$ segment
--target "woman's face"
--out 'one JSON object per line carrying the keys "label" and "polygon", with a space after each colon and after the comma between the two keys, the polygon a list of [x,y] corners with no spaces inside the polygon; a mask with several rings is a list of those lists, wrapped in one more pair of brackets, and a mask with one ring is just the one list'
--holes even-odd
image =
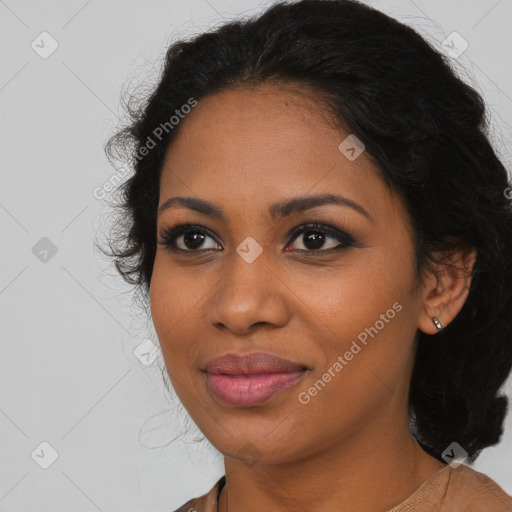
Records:
{"label": "woman's face", "polygon": [[[162,231],[178,224],[193,223],[187,234],[177,233],[170,246],[158,245],[150,291],[152,316],[170,378],[178,396],[199,428],[218,450],[231,457],[265,463],[293,461],[349,439],[358,432],[383,436],[390,428],[407,426],[407,396],[414,355],[414,339],[422,306],[414,269],[413,246],[408,218],[402,203],[394,198],[379,177],[367,154],[348,140],[338,148],[350,134],[331,127],[318,105],[287,88],[268,85],[255,88],[237,88],[204,98],[181,123],[179,135],[168,151],[162,174],[159,206],[180,195],[212,206],[198,211],[193,204],[175,201],[159,212],[157,227],[159,244]],[[264,352],[300,365],[293,372],[254,376],[212,375],[204,371],[209,360],[228,354],[243,355]],[[344,199],[323,204],[306,199],[329,194]],[[298,229],[314,222],[321,226]],[[276,207],[296,200],[290,207]],[[208,231],[203,237],[197,227]]]}

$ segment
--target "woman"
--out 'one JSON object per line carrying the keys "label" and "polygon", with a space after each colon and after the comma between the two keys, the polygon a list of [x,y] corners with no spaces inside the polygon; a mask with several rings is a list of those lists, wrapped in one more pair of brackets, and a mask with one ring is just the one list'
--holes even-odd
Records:
{"label": "woman", "polygon": [[224,456],[225,475],[205,494],[184,504],[178,511],[219,512],[348,510],[353,511],[512,511],[512,498],[488,477],[469,466],[483,449],[500,441],[508,399],[498,393],[512,367],[512,211],[506,171],[488,141],[483,98],[454,75],[447,61],[412,29],[363,4],[347,0],[304,0],[289,4],[277,4],[253,20],[234,22],[169,48],[160,82],[143,107],[130,110],[134,121],[106,145],[109,156],[125,151],[134,166],[134,175],[123,185],[123,224],[111,246],[118,270],[148,301],[169,377],[179,398],[200,430]]}

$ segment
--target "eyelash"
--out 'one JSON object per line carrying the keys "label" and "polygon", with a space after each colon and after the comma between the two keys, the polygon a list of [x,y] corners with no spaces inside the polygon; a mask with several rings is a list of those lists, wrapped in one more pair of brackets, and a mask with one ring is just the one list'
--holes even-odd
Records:
{"label": "eyelash", "polygon": [[[304,253],[323,254],[348,248],[354,246],[356,242],[353,237],[331,226],[316,221],[296,227],[289,235],[291,237],[288,245],[306,231],[311,231],[324,234],[336,239],[341,243],[338,246],[327,249],[318,249],[314,250],[300,249],[295,250]],[[208,229],[189,223],[183,223],[168,227],[161,228],[160,235],[161,241],[157,244],[165,247],[170,251],[176,253],[188,253],[192,255],[196,255],[201,252],[212,251],[219,251],[216,249],[181,249],[176,247],[176,238],[187,233],[199,233],[215,239]]]}

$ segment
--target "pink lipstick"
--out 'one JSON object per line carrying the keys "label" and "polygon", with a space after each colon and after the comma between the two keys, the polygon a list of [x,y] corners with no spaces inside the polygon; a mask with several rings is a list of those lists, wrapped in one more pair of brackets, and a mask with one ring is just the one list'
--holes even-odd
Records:
{"label": "pink lipstick", "polygon": [[238,407],[250,407],[260,405],[297,383],[304,375],[308,369],[305,365],[297,363],[266,353],[259,352],[247,354],[228,354],[209,361],[204,368],[208,389],[218,400],[227,405]]}

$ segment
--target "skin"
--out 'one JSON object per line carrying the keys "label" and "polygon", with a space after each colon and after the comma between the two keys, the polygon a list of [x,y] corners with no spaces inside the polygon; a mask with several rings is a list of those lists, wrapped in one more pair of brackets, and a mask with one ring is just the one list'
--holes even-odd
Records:
{"label": "skin", "polygon": [[[418,328],[429,335],[438,332],[431,318],[436,315],[445,327],[461,310],[469,290],[470,279],[454,269],[428,273],[420,283],[414,271],[414,252],[409,218],[401,199],[390,193],[365,151],[352,162],[337,147],[350,134],[329,121],[329,114],[302,89],[268,84],[249,88],[239,87],[203,98],[180,125],[178,135],[166,154],[161,183],[159,205],[174,196],[191,196],[212,202],[224,210],[224,221],[176,204],[158,215],[157,231],[183,221],[198,224],[211,232],[200,246],[186,246],[182,235],[175,242],[188,253],[179,255],[158,244],[150,291],[151,312],[169,376],[179,398],[204,435],[224,456],[227,483],[219,499],[219,512],[292,511],[385,511],[402,502],[445,465],[423,452],[410,433],[406,406]],[[228,352],[268,352],[311,368],[298,383],[261,405],[249,408],[225,406],[209,393],[201,369],[206,361]],[[397,302],[403,307],[307,404],[300,403],[297,396],[313,386],[366,327],[372,326]],[[372,220],[346,205],[323,205],[279,219],[270,218],[268,206],[287,199],[325,193],[344,196],[365,208]],[[292,238],[292,229],[315,220],[354,237],[355,245],[327,252],[341,242],[327,233],[315,255],[303,232]],[[251,264],[244,260],[235,250],[250,235],[264,250]],[[475,253],[461,250],[446,254],[452,263],[472,269]]]}

